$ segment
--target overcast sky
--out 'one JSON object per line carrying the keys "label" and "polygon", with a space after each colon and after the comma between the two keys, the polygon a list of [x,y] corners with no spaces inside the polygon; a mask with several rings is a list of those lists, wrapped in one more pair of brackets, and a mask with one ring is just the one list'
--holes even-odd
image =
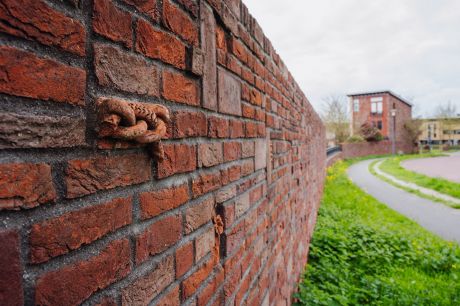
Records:
{"label": "overcast sky", "polygon": [[383,90],[390,90],[414,101],[418,115],[429,116],[437,105],[451,100],[460,111],[460,0],[302,0],[243,0],[251,13],[255,17],[301,87],[316,109],[320,109],[323,98],[330,95],[345,95],[349,93]]}

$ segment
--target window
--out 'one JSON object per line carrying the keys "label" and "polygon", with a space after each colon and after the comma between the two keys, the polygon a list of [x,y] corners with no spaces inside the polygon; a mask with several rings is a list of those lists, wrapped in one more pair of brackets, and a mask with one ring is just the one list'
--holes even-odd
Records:
{"label": "window", "polygon": [[359,99],[354,99],[353,102],[353,108],[354,112],[359,112],[360,107],[359,103]]}
{"label": "window", "polygon": [[383,98],[381,97],[375,97],[371,98],[371,113],[374,114],[382,114],[383,112]]}
{"label": "window", "polygon": [[381,130],[383,129],[383,125],[382,121],[378,121],[377,123],[377,127],[380,131]]}

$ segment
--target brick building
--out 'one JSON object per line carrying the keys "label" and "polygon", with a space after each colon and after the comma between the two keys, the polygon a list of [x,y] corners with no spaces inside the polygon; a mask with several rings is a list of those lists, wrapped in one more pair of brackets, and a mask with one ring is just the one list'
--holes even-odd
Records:
{"label": "brick building", "polygon": [[[393,131],[395,127],[396,135],[396,142],[403,143],[408,141],[408,136],[404,126],[405,122],[412,119],[412,105],[408,102],[390,91],[380,91],[378,92],[373,92],[354,94],[348,95],[351,115],[350,128],[351,135],[356,134],[362,125],[367,122],[376,127],[380,130],[384,138],[392,139]],[[392,109],[396,110],[395,115],[395,119],[393,122]]]}

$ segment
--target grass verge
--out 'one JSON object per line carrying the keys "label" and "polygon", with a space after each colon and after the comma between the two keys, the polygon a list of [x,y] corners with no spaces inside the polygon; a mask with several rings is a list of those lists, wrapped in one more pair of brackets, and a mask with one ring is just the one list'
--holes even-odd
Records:
{"label": "grass verge", "polygon": [[401,156],[389,158],[380,165],[380,169],[385,172],[399,179],[404,181],[413,183],[425,188],[431,189],[450,196],[460,199],[460,184],[453,182],[440,178],[434,178],[410,171],[402,167],[400,164],[402,161],[415,158],[441,156],[438,154],[426,154],[424,155],[411,155]]}
{"label": "grass verge", "polygon": [[311,242],[308,266],[299,287],[299,291],[295,297],[299,300],[296,305],[460,305],[460,247],[456,244],[445,241],[425,230],[415,223],[388,208],[361,190],[348,179],[346,169],[350,162],[339,162],[329,169],[324,196],[321,205],[315,232]]}

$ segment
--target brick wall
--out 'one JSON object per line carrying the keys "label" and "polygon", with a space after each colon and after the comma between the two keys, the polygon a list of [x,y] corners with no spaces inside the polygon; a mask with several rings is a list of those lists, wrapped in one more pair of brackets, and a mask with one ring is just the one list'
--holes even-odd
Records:
{"label": "brick wall", "polygon": [[[168,305],[288,305],[305,262],[323,185],[325,161],[325,130],[320,120],[255,20],[239,0],[154,0],[2,0],[0,6],[0,29],[2,37],[0,50],[0,205],[0,305],[145,305],[149,304]],[[97,138],[96,102],[102,96],[132,101],[163,104],[171,110],[172,120],[164,140],[165,158],[163,162],[152,161],[145,148],[126,142]]]}
{"label": "brick wall", "polygon": [[[382,140],[384,141],[374,142],[348,143],[341,144],[343,158],[349,159],[351,158],[362,157],[372,155],[379,155],[392,154],[392,142],[389,140]],[[415,147],[409,142],[396,142],[396,151],[406,153],[413,153]]]}

